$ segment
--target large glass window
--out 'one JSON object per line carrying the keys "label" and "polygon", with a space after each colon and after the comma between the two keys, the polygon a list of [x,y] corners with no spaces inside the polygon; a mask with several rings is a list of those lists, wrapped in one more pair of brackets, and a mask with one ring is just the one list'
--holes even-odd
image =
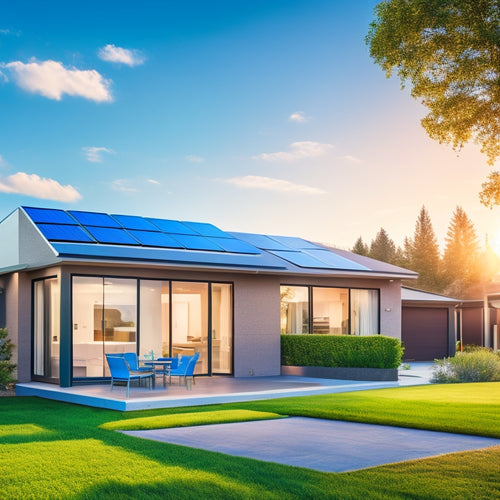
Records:
{"label": "large glass window", "polygon": [[281,334],[304,334],[309,333],[309,296],[308,287],[300,286],[280,286],[281,302],[281,324],[280,326]]}
{"label": "large glass window", "polygon": [[136,352],[137,318],[137,280],[131,279],[92,277],[73,277],[73,377],[97,377],[108,376],[109,372],[105,357],[106,353]]}
{"label": "large glass window", "polygon": [[232,374],[233,315],[232,295],[233,285],[203,282],[173,282],[168,280],[132,279],[105,277],[75,276],[73,280],[73,378],[109,376],[105,353],[137,352],[140,358],[153,354],[155,358],[166,356],[193,355],[198,352],[200,357],[195,370],[195,374]]}
{"label": "large glass window", "polygon": [[57,278],[49,278],[33,282],[33,323],[34,345],[33,353],[34,357],[33,362],[33,375],[51,378],[59,378],[59,354],[60,294],[60,287]]}
{"label": "large glass window", "polygon": [[195,372],[197,374],[204,374],[208,373],[208,283],[172,282],[172,355],[192,355],[196,352],[200,353],[199,361],[197,362]]}
{"label": "large glass window", "polygon": [[[283,285],[281,289],[281,334],[304,334],[309,333],[335,335],[374,335],[379,333],[379,291],[374,289],[357,289],[322,287],[297,286]],[[312,293],[312,304],[308,300],[310,292]]]}
{"label": "large glass window", "polygon": [[340,288],[313,287],[313,334],[326,334],[335,335],[348,334],[349,306],[349,290]]}
{"label": "large glass window", "polygon": [[353,289],[351,292],[351,335],[375,335],[379,333],[379,311],[378,290],[373,290]]}
{"label": "large glass window", "polygon": [[170,313],[169,302],[170,283],[168,281],[140,280],[140,353],[141,357],[153,354],[155,358],[163,356],[168,357],[170,353],[169,317]]}
{"label": "large glass window", "polygon": [[212,352],[212,372],[220,374],[227,374],[232,373],[232,285],[228,284],[213,284],[212,287]]}

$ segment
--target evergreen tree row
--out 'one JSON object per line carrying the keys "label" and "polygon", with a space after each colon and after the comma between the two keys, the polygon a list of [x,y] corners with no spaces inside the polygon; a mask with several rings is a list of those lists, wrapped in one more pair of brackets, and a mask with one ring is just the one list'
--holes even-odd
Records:
{"label": "evergreen tree row", "polygon": [[479,241],[473,224],[462,208],[458,205],[452,216],[445,239],[445,248],[441,257],[438,243],[429,214],[424,205],[417,218],[413,238],[406,237],[402,247],[397,247],[384,228],[381,228],[369,246],[360,236],[350,251],[411,270],[419,274],[418,280],[405,283],[410,286],[437,293],[442,293],[458,298],[480,298],[480,288],[483,283],[490,281],[500,269],[500,258],[496,256],[488,244],[484,250],[480,249]]}

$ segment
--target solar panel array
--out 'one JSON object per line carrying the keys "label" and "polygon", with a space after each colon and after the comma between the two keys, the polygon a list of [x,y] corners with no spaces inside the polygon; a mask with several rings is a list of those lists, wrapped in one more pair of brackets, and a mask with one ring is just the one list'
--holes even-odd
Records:
{"label": "solar panel array", "polygon": [[212,224],[195,222],[187,222],[127,215],[110,214],[83,211],[22,207],[48,241],[56,243],[75,243],[99,245],[114,245],[130,247],[149,247],[174,250],[186,250],[202,252],[214,252],[268,256],[286,265],[283,261],[305,269],[370,271],[368,267],[353,261],[321,246],[299,238],[243,233],[226,233]]}
{"label": "solar panel array", "polygon": [[257,255],[263,253],[259,249],[226,233],[215,226],[205,223],[187,222],[127,215],[120,215],[81,211],[22,207],[48,241],[53,242],[87,243],[144,247],[239,253]]}
{"label": "solar panel array", "polygon": [[230,233],[235,237],[257,247],[299,267],[311,269],[342,270],[369,271],[368,267],[341,256],[323,247],[297,237],[271,236],[243,233]]}

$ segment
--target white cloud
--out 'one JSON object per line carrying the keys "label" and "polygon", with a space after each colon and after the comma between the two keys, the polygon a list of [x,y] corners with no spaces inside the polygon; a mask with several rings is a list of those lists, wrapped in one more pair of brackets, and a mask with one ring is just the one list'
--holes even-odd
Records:
{"label": "white cloud", "polygon": [[111,102],[113,98],[110,89],[112,81],[105,79],[95,70],[82,70],[65,68],[60,62],[50,60],[39,62],[33,61],[26,64],[19,61],[0,64],[0,67],[8,69],[15,83],[21,88],[29,92],[42,95],[50,99],[60,100],[64,94],[81,97],[98,102]]}
{"label": "white cloud", "polygon": [[82,198],[76,189],[70,185],[63,186],[55,180],[47,178],[42,178],[35,174],[27,174],[23,172],[19,172],[9,176],[4,179],[0,179],[0,192],[25,195],[37,198],[54,200],[64,202],[74,202]]}
{"label": "white cloud", "polygon": [[8,165],[7,164],[7,163],[5,159],[4,159],[2,155],[0,155],[0,167]]}
{"label": "white cloud", "polygon": [[186,155],[186,160],[192,163],[201,163],[205,161],[206,160],[202,157],[201,157],[194,155]]}
{"label": "white cloud", "polygon": [[238,177],[224,180],[224,182],[232,184],[240,188],[249,189],[256,189],[299,194],[324,194],[327,192],[321,189],[305,185],[295,184],[285,180],[259,176],[250,176]]}
{"label": "white cloud", "polygon": [[343,159],[352,163],[354,163],[359,164],[363,162],[361,159],[351,155],[346,155],[341,157],[341,159]]}
{"label": "white cloud", "polygon": [[147,182],[155,185],[160,185],[161,183],[159,181],[152,179],[147,179]]}
{"label": "white cloud", "polygon": [[142,55],[140,51],[133,49],[131,50],[119,47],[112,44],[109,44],[99,49],[98,53],[98,57],[103,60],[108,62],[112,62],[124,64],[132,67],[143,64],[145,60],[144,56]]}
{"label": "white cloud", "polygon": [[102,153],[113,153],[115,152],[111,149],[104,147],[83,147],[82,149],[84,152],[88,161],[92,162],[96,162],[98,163],[102,162]]}
{"label": "white cloud", "polygon": [[289,121],[300,123],[307,121],[307,117],[306,117],[304,112],[302,111],[296,111],[289,116]]}
{"label": "white cloud", "polygon": [[135,188],[130,186],[132,182],[131,180],[125,179],[115,179],[111,184],[112,189],[117,191],[124,192],[136,192],[139,191]]}
{"label": "white cloud", "polygon": [[290,151],[271,153],[263,153],[252,158],[255,159],[259,159],[267,161],[290,161],[317,157],[325,154],[334,147],[329,144],[320,143],[311,141],[294,142],[289,146]]}

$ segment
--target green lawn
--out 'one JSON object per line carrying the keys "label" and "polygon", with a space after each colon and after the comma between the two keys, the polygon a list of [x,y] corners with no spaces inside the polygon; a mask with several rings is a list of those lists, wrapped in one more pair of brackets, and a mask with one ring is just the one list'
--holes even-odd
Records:
{"label": "green lawn", "polygon": [[0,398],[0,499],[107,499],[223,498],[254,499],[332,498],[355,499],[421,498],[426,499],[500,499],[500,447],[482,451],[461,453],[340,474],[328,474],[145,440],[115,432],[112,428],[149,428],[161,425],[182,425],[262,417],[261,411],[281,415],[299,415],[391,424],[500,437],[500,383],[437,385],[262,401],[258,402],[124,413],[66,404],[33,398]]}

